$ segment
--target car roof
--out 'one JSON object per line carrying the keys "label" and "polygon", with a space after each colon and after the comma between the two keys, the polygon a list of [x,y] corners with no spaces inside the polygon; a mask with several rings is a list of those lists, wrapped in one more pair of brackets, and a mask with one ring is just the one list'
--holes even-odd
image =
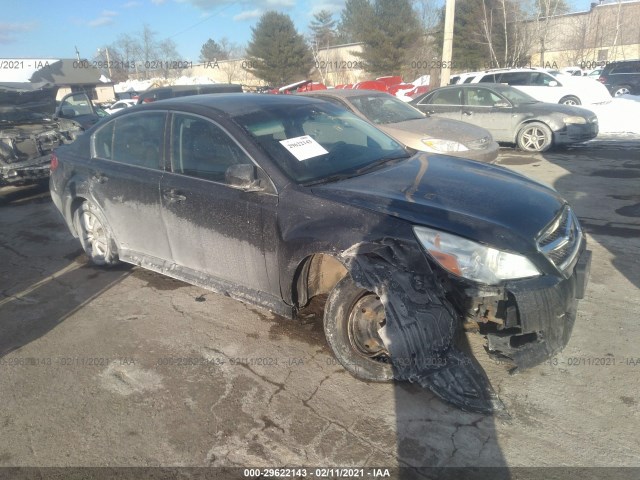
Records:
{"label": "car roof", "polygon": [[167,99],[154,102],[150,104],[144,105],[145,109],[160,108],[168,106],[174,107],[203,107],[223,112],[233,116],[259,111],[268,106],[291,107],[312,103],[322,102],[322,100],[310,97],[305,98],[301,95],[275,94],[240,93],[220,93],[216,94],[204,94]]}
{"label": "car roof", "polygon": [[357,89],[330,89],[326,90],[319,90],[308,92],[302,92],[297,95],[304,96],[330,96],[344,98],[351,98],[360,96],[365,95],[372,96],[370,95],[383,96],[392,96],[388,93],[377,90]]}

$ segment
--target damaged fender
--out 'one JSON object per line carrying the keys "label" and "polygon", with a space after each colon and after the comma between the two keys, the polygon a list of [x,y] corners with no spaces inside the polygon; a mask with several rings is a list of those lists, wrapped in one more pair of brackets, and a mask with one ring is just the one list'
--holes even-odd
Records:
{"label": "damaged fender", "polygon": [[461,325],[460,317],[445,296],[445,292],[417,244],[395,239],[387,238],[375,243],[359,243],[343,252],[340,257],[350,272],[353,279],[358,286],[376,293],[384,305],[386,316],[386,323],[378,332],[389,352],[395,379],[411,381],[429,389],[442,399],[464,410],[485,413],[489,413],[503,408],[484,373],[475,360],[457,347],[454,342]]}

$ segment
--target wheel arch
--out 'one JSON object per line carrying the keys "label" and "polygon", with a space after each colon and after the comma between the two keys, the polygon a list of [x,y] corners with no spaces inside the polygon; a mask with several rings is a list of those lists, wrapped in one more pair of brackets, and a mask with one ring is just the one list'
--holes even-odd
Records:
{"label": "wheel arch", "polygon": [[514,130],[514,135],[513,139],[515,144],[517,145],[518,136],[521,130],[527,125],[533,123],[539,123],[543,124],[550,129],[553,135],[555,135],[554,127],[544,120],[539,118],[527,118],[520,123]]}
{"label": "wheel arch", "polygon": [[307,304],[312,297],[331,292],[337,283],[349,273],[347,267],[336,256],[326,253],[316,253],[307,256],[300,262],[297,268],[293,279],[292,290],[294,303],[297,307],[301,307]]}

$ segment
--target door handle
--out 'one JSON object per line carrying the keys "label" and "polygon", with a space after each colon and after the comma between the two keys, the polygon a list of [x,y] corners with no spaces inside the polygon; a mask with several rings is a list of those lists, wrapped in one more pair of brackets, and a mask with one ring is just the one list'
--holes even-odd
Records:
{"label": "door handle", "polygon": [[175,189],[171,189],[163,195],[168,202],[181,202],[185,200],[186,200],[186,196],[182,194],[178,191]]}
{"label": "door handle", "polygon": [[92,177],[96,182],[100,184],[104,184],[108,179],[109,178],[105,175],[101,173],[97,172]]}

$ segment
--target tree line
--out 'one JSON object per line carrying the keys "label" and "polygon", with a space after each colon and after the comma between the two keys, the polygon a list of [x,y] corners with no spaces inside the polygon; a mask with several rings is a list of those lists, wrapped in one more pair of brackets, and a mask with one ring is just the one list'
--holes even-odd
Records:
{"label": "tree line", "polygon": [[[271,85],[280,85],[319,74],[317,66],[321,51],[331,46],[353,43],[362,43],[361,52],[353,53],[363,61],[358,63],[371,75],[416,75],[438,72],[444,24],[444,8],[438,0],[347,0],[338,15],[324,9],[313,15],[306,36],[298,32],[289,15],[273,11],[264,13],[252,29],[251,41],[244,47],[225,38],[209,39],[202,45],[199,61],[206,62],[245,58],[251,73]],[[565,0],[457,0],[456,9],[452,70],[476,70],[490,66],[501,67],[529,63],[534,45],[538,46],[541,60],[544,64],[545,44],[554,33],[549,24],[550,17],[570,11]],[[161,38],[146,24],[136,35],[122,35],[112,44],[100,49],[97,60],[109,61],[111,79],[116,82],[126,79],[133,72],[140,78],[175,75],[168,66],[152,60],[181,60],[174,41]]]}

